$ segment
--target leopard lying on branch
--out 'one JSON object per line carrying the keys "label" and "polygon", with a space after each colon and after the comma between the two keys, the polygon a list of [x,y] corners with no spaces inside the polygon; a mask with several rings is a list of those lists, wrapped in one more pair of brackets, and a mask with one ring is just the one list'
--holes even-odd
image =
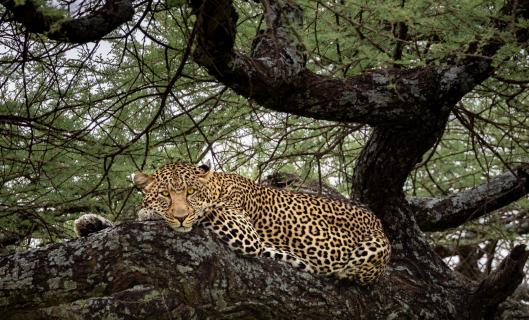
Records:
{"label": "leopard lying on branch", "polygon": [[[197,166],[185,163],[175,163],[163,166],[151,175],[139,172],[134,175],[134,183],[144,194],[143,206],[139,213],[140,218],[160,216],[177,232],[189,232],[193,226],[199,224],[212,230],[233,250],[245,255],[258,257],[263,256],[287,262],[299,269],[318,274],[347,278],[362,284],[372,283],[384,272],[390,258],[390,245],[378,218],[365,207],[323,197],[262,186],[242,176],[211,171],[209,165]],[[75,222],[77,234],[84,235],[112,225],[110,221],[95,215],[84,215]]]}

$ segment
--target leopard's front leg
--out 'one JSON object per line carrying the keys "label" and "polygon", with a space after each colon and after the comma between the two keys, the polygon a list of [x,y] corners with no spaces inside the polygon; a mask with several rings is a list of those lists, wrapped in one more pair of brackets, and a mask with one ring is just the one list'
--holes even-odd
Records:
{"label": "leopard's front leg", "polygon": [[268,257],[285,262],[299,269],[309,272],[313,271],[309,263],[305,260],[287,251],[275,248],[272,244],[263,241],[255,229],[248,217],[239,209],[222,204],[218,204],[209,208],[209,212],[201,223],[210,229],[219,236],[221,240],[227,244],[234,251],[248,256],[259,257]]}
{"label": "leopard's front leg", "polygon": [[210,229],[235,252],[250,256],[258,257],[262,254],[264,247],[258,235],[250,221],[240,210],[221,204],[217,204],[208,208],[209,212],[202,221],[201,224]]}

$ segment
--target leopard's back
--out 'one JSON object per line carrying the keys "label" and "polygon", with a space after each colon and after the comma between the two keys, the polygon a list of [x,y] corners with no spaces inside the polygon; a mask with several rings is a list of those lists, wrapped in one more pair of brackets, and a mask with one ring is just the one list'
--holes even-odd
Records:
{"label": "leopard's back", "polygon": [[291,191],[261,186],[241,176],[230,174],[223,174],[221,178],[225,187],[225,201],[237,203],[249,217],[255,229],[264,242],[282,250],[288,251],[308,261],[317,273],[336,275],[340,277],[353,278],[361,282],[370,282],[379,276],[389,261],[390,251],[389,242],[385,235],[380,220],[366,207],[320,196],[297,193]]}

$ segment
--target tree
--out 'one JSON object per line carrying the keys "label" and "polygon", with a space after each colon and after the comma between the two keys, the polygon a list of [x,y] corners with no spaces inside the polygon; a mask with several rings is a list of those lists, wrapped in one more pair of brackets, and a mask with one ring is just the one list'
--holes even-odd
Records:
{"label": "tree", "polygon": [[[228,150],[250,144],[239,138],[248,124],[250,136],[260,141],[283,140],[273,148],[255,147],[258,177],[282,167],[292,170],[294,157],[307,157],[304,176],[317,178],[320,193],[325,178],[346,180],[349,197],[367,204],[383,222],[392,243],[393,256],[389,273],[371,288],[360,288],[296,273],[267,261],[250,261],[230,254],[202,231],[175,240],[162,224],[128,224],[92,237],[1,257],[0,269],[10,276],[3,281],[2,307],[12,309],[8,316],[23,317],[25,308],[38,309],[42,316],[60,310],[87,312],[102,305],[115,314],[126,314],[136,298],[149,309],[134,314],[210,317],[315,318],[492,318],[506,309],[497,307],[520,285],[529,253],[523,245],[516,245],[499,265],[471,278],[463,278],[449,268],[428,243],[423,231],[442,231],[491,217],[491,213],[525,196],[529,188],[526,140],[523,134],[528,125],[525,94],[526,74],[517,70],[526,63],[525,51],[520,49],[527,41],[528,2],[491,3],[478,5],[470,1],[453,5],[424,2],[389,2],[378,7],[361,3],[354,10],[346,3],[302,2],[313,29],[312,41],[298,31],[303,20],[303,8],[291,1],[261,1],[262,12],[245,2],[236,10],[231,0],[190,2],[194,23],[177,2],[134,4],[143,12],[122,37],[133,44],[121,46],[118,38],[107,38],[113,48],[123,48],[122,55],[107,67],[97,66],[98,59],[80,60],[72,72],[63,60],[52,61],[63,50],[40,38],[30,40],[34,33],[43,33],[50,39],[68,43],[95,41],[133,17],[131,1],[110,1],[80,19],[69,19],[29,0],[21,4],[7,0],[1,1],[11,19],[25,26],[24,42],[19,42],[17,24],[10,24],[13,41],[3,43],[21,47],[8,64],[21,66],[19,97],[7,94],[5,122],[11,156],[21,144],[26,155],[48,160],[32,172],[21,165],[21,155],[5,161],[3,183],[11,193],[28,195],[26,200],[11,196],[5,210],[15,227],[29,221],[28,231],[61,235],[48,229],[61,225],[65,213],[92,209],[64,207],[71,202],[90,208],[101,206],[102,198],[116,219],[129,205],[132,189],[123,187],[119,197],[112,193],[111,168],[145,167],[147,155],[160,159],[166,154],[185,154],[194,161],[215,150],[214,142],[220,141],[227,161],[247,156]],[[39,172],[50,172],[48,165],[58,173],[49,182],[96,179],[92,190],[71,190],[50,203]],[[485,182],[451,181],[437,177],[453,168],[459,155],[470,168],[454,176],[476,178],[476,171],[492,174]],[[97,93],[69,80],[69,73],[88,68],[91,73],[82,81],[99,85]],[[521,227],[528,211],[504,211],[498,220]],[[94,173],[87,178],[56,163],[77,162]],[[57,89],[50,91],[38,68],[52,68]],[[190,139],[183,151],[162,148],[171,138]],[[190,56],[218,81],[210,88],[203,82],[206,76],[189,61]],[[230,104],[238,95],[252,101],[249,109],[238,110]],[[253,103],[286,114],[270,121]],[[56,219],[43,223],[25,216],[40,217],[42,209]],[[55,144],[73,151],[73,157],[49,148]],[[339,125],[294,118],[290,115],[343,123]],[[479,242],[490,241],[482,238],[458,257],[469,257]],[[437,253],[453,257],[449,246],[440,246]],[[178,28],[185,37],[175,37],[164,33]],[[177,263],[177,271],[164,269],[166,261]],[[57,277],[33,277],[44,269]],[[253,18],[238,25],[238,13]],[[184,276],[193,281],[190,285],[172,279]],[[335,33],[319,33],[330,22]],[[111,267],[118,267],[124,272],[107,276]],[[153,45],[163,48],[163,54],[144,48]],[[27,72],[42,80],[29,84]],[[54,92],[53,96],[39,102],[43,92]],[[162,256],[167,245],[178,252]],[[475,160],[469,165],[468,150],[474,150]],[[142,31],[143,39],[130,35],[135,29]],[[224,114],[213,113],[220,106],[229,108]],[[348,151],[361,148],[356,160]],[[109,186],[106,195],[98,188],[105,183]],[[240,119],[237,124],[223,122],[228,118]],[[28,237],[15,233],[15,242]],[[93,163],[102,163],[103,169],[96,170]],[[170,20],[175,12],[185,17]],[[207,241],[211,248],[205,248],[198,241]],[[449,165],[443,164],[445,158],[455,160]],[[256,289],[270,289],[256,296]],[[249,35],[256,27],[259,31],[255,37]],[[208,279],[202,288],[196,281]],[[28,114],[16,113],[25,106]],[[261,31],[260,17],[267,27]],[[71,258],[63,263],[66,251]],[[31,108],[38,101],[41,109]],[[122,259],[104,260],[117,255]],[[159,30],[151,34],[144,28]],[[42,143],[43,134],[51,137]]]}

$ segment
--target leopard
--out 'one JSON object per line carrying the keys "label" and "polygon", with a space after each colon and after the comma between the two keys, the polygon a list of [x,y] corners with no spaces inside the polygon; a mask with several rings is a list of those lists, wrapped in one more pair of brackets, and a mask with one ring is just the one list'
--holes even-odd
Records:
{"label": "leopard", "polygon": [[133,175],[133,183],[143,194],[143,202],[138,213],[140,217],[160,216],[176,233],[186,233],[200,225],[213,231],[221,241],[234,251],[245,256],[270,258],[284,262],[300,270],[314,274],[352,280],[361,285],[373,284],[385,271],[391,256],[390,242],[378,217],[365,206],[316,195],[265,186],[238,174],[213,171],[210,163],[199,165],[182,162],[165,164],[152,174],[138,172]]}

